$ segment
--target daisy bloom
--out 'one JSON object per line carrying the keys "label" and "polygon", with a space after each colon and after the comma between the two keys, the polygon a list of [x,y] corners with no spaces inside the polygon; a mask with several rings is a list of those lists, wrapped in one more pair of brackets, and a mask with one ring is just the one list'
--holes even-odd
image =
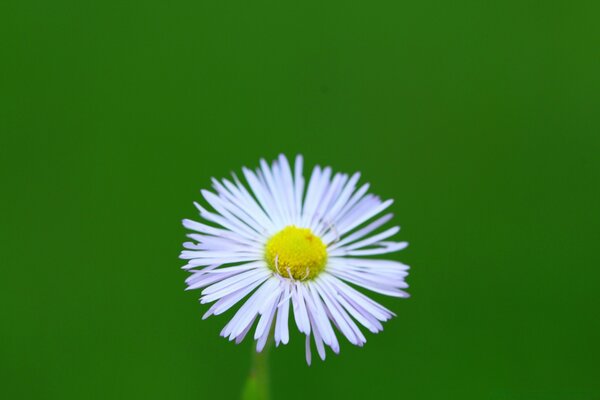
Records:
{"label": "daisy bloom", "polygon": [[213,303],[203,318],[223,313],[241,302],[240,306],[221,332],[222,336],[239,344],[252,329],[258,352],[262,351],[269,336],[273,334],[276,345],[288,343],[290,312],[298,329],[306,338],[306,361],[311,363],[311,337],[320,357],[325,360],[325,345],[336,353],[340,350],[336,330],[354,345],[361,346],[367,341],[359,325],[374,333],[383,330],[382,323],[395,315],[356,288],[396,297],[409,297],[405,291],[408,266],[399,262],[368,257],[399,251],[406,247],[407,243],[388,240],[400,230],[398,226],[380,230],[392,218],[392,214],[380,215],[393,203],[368,193],[369,185],[357,186],[360,174],[333,173],[330,167],[314,167],[307,185],[303,173],[303,157],[297,156],[292,170],[285,156],[281,155],[270,165],[263,160],[255,171],[243,167],[246,185],[233,173],[232,179],[212,180],[214,191],[201,190],[203,196],[212,211],[195,202],[202,222],[185,219],[182,224],[191,231],[180,257],[188,262],[183,268],[192,274],[186,279],[187,289],[202,289],[201,304]]}

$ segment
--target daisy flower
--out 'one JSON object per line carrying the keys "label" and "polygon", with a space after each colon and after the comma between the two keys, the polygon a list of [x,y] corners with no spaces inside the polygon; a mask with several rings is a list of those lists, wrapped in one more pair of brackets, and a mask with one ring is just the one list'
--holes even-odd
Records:
{"label": "daisy flower", "polygon": [[290,312],[298,329],[306,338],[306,361],[311,363],[311,337],[321,359],[325,359],[325,345],[338,354],[340,349],[337,335],[341,334],[352,344],[362,347],[366,339],[359,325],[374,333],[383,330],[382,324],[395,314],[359,291],[357,287],[388,296],[408,298],[406,280],[408,266],[399,262],[368,257],[399,251],[406,247],[407,243],[388,240],[399,231],[398,225],[384,230],[378,229],[392,219],[392,214],[380,215],[393,203],[368,193],[369,184],[357,186],[360,174],[333,173],[330,167],[314,167],[307,185],[303,173],[303,157],[297,156],[292,170],[285,156],[281,155],[270,165],[263,160],[255,171],[243,167],[246,185],[233,173],[232,179],[212,180],[214,191],[201,190],[203,196],[212,211],[195,202],[202,222],[185,219],[182,224],[191,231],[180,257],[188,262],[183,268],[192,274],[186,279],[187,289],[201,289],[201,304],[213,303],[202,318],[222,314],[241,302],[240,306],[221,332],[221,336],[240,343],[254,326],[253,336],[257,343],[257,351],[262,351],[269,336],[273,334],[276,345],[288,343]]}

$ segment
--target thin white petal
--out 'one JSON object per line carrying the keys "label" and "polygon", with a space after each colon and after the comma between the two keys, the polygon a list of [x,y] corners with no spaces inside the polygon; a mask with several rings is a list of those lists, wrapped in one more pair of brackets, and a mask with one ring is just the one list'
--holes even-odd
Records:
{"label": "thin white petal", "polygon": [[350,231],[356,227],[367,221],[378,214],[383,211],[390,206],[394,202],[391,199],[377,205],[374,201],[372,205],[370,205],[360,212],[357,212],[357,215],[353,216],[352,220],[345,224],[342,221],[339,225],[340,234],[342,235]]}
{"label": "thin white petal", "polygon": [[393,252],[400,251],[404,249],[408,246],[408,242],[384,242],[386,241],[377,243],[382,247],[377,248],[361,250],[356,250],[346,251],[344,255],[353,256],[361,256],[372,255],[385,254]]}
{"label": "thin white petal", "polygon": [[275,226],[281,226],[282,222],[280,217],[276,209],[270,194],[268,190],[253,172],[247,168],[243,168],[243,172],[250,187],[261,205],[263,209],[268,215],[273,222]]}
{"label": "thin white petal", "polygon": [[313,328],[312,332],[317,350],[317,351],[319,355],[322,360],[325,360],[326,356],[325,349],[321,335],[319,331],[318,325],[315,323],[315,319],[314,316],[309,313],[309,317]]}
{"label": "thin white petal", "polygon": [[213,304],[209,310],[203,315],[203,319],[207,318],[211,315],[217,315],[221,314],[229,309],[236,304],[256,288],[264,282],[264,280],[257,280],[257,281],[249,285],[231,293],[223,297]]}
{"label": "thin white petal", "polygon": [[218,282],[232,276],[233,276],[239,273],[235,271],[217,275],[211,274],[206,273],[201,270],[195,277],[193,274],[193,280],[189,280],[186,290],[192,290],[197,289],[208,286],[216,282]]}
{"label": "thin white petal", "polygon": [[327,183],[323,193],[322,197],[319,201],[315,210],[315,214],[310,226],[309,226],[311,230],[318,233],[331,224],[331,222],[326,219],[329,209],[337,198],[348,177],[347,175],[338,173],[334,177],[331,183]]}
{"label": "thin white petal", "polygon": [[333,276],[328,274],[323,274],[322,279],[326,280],[336,289],[337,293],[353,304],[358,304],[367,311],[381,321],[386,321],[394,315],[391,311],[381,305]]}
{"label": "thin white petal", "polygon": [[222,183],[213,178],[213,186],[220,196],[224,199],[231,212],[238,216],[238,217],[249,225],[256,225],[255,228],[260,227],[267,231],[273,228],[271,220],[266,215],[251,196],[246,194],[233,184],[227,180],[224,179]]}
{"label": "thin white petal", "polygon": [[247,326],[239,335],[235,337],[235,343],[238,344],[242,342],[245,337],[252,327],[256,318],[255,316],[253,319]]}
{"label": "thin white petal", "polygon": [[[335,196],[334,201],[328,209],[326,213],[323,217],[323,220],[327,222],[330,226],[334,226],[335,220],[339,213],[348,202],[357,182],[360,177],[360,173],[355,173],[345,185],[341,191],[340,189],[339,195]],[[321,236],[326,231],[320,230],[315,233]],[[321,228],[328,228],[326,225]]]}
{"label": "thin white petal", "polygon": [[[282,292],[278,288],[276,296],[273,296],[271,300],[267,300],[265,310],[262,314],[259,320],[255,333],[254,338],[258,339],[262,338],[265,333],[268,334],[270,329],[272,320],[277,306],[278,300],[281,296]],[[257,351],[261,351],[258,348]]]}
{"label": "thin white petal", "polygon": [[272,201],[274,207],[272,211],[277,215],[282,224],[286,224],[286,220],[284,208],[284,203],[281,194],[281,190],[278,190],[277,186],[274,179],[272,170],[264,159],[261,159],[260,162],[261,169],[257,172],[260,179],[262,176],[264,186],[266,187]]}
{"label": "thin white petal", "polygon": [[310,339],[310,334],[308,334],[306,335],[305,344],[305,353],[306,361],[309,366],[311,365],[311,358]]}
{"label": "thin white petal", "polygon": [[408,298],[409,294],[399,289],[395,286],[389,284],[385,284],[380,282],[376,282],[368,278],[354,274],[349,273],[345,271],[336,270],[332,270],[331,273],[332,274],[339,278],[374,292],[394,297]]}
{"label": "thin white petal", "polygon": [[250,276],[249,276],[238,282],[232,284],[220,290],[213,293],[207,295],[203,295],[200,300],[202,304],[210,303],[230,294],[238,290],[253,284],[258,281],[264,282],[265,280],[269,278],[271,274],[267,272],[265,272]]}
{"label": "thin white petal", "polygon": [[320,279],[319,283],[327,287],[329,291],[351,316],[368,329],[373,333],[377,333],[383,329],[383,327],[379,321],[373,315],[369,313],[361,307],[356,307],[349,303],[343,296],[339,295],[338,291],[326,280]]}
{"label": "thin white petal", "polygon": [[297,282],[291,289],[292,297],[292,301],[295,321],[299,331],[306,334],[310,334],[310,324],[303,295],[301,291],[298,289],[299,285]]}
{"label": "thin white petal", "polygon": [[230,202],[207,190],[201,190],[201,193],[205,199],[219,214],[225,218],[236,227],[236,231],[242,230],[253,237],[257,235],[263,237],[267,235],[259,229],[257,229],[257,222],[235,207],[235,204]]}
{"label": "thin white petal", "polygon": [[302,201],[304,188],[303,165],[303,158],[301,155],[297,155],[294,167],[294,197],[296,206],[295,225],[300,224],[302,215]]}
{"label": "thin white petal", "polygon": [[329,256],[345,255],[349,253],[350,251],[358,249],[362,249],[369,246],[379,246],[381,241],[390,237],[396,234],[400,229],[400,228],[396,226],[389,229],[385,231],[354,243],[333,248],[329,249]]}
{"label": "thin white petal", "polygon": [[196,202],[194,204],[200,213],[201,217],[206,220],[219,225],[233,232],[236,232],[240,236],[252,242],[260,242],[262,240],[262,236],[257,232],[242,224],[239,220],[228,213],[224,213],[224,215],[217,214],[209,211]]}
{"label": "thin white petal", "polygon": [[352,344],[358,345],[362,345],[362,343],[366,342],[366,339],[359,329],[338,303],[334,296],[329,293],[327,287],[319,285],[319,281],[318,279],[314,282],[314,286],[320,295],[333,320],[338,328]]}
{"label": "thin white petal", "polygon": [[239,309],[223,331],[221,333],[222,336],[229,336],[230,340],[238,336],[254,319],[258,313],[258,309],[262,304],[262,300],[271,293],[272,288],[277,285],[276,279],[267,279],[267,281],[261,285]]}
{"label": "thin white petal", "polygon": [[370,186],[370,183],[365,183],[355,192],[341,209],[334,215],[331,218],[333,225],[337,224],[345,218],[355,207],[355,205],[359,203],[364,197]]}
{"label": "thin white petal", "polygon": [[235,285],[241,282],[251,280],[255,277],[262,276],[268,276],[270,273],[268,269],[255,269],[239,273],[233,276],[223,280],[208,287],[202,291],[202,295],[208,295],[216,293],[220,291],[225,288]]}
{"label": "thin white petal", "polygon": [[301,287],[304,291],[304,295],[307,300],[307,311],[312,318],[311,322],[316,323],[316,325],[312,324],[311,325],[318,327],[320,335],[325,343],[334,349],[339,346],[337,343],[337,339],[326,313],[322,302],[318,295],[310,285],[302,286]]}
{"label": "thin white petal", "polygon": [[227,238],[240,243],[245,244],[253,245],[254,242],[250,241],[239,234],[226,229],[219,228],[213,227],[196,221],[185,219],[182,222],[184,227],[191,230],[209,235]]}
{"label": "thin white petal", "polygon": [[282,344],[287,344],[289,340],[289,329],[288,325],[289,307],[290,298],[289,295],[290,288],[288,284],[286,284],[283,295],[283,300],[278,306],[275,333],[276,340],[281,340]]}
{"label": "thin white petal", "polygon": [[308,226],[309,222],[313,215],[314,209],[316,202],[315,198],[317,195],[317,191],[321,177],[321,169],[318,165],[314,167],[310,177],[303,205],[302,215],[302,219],[301,226]]}

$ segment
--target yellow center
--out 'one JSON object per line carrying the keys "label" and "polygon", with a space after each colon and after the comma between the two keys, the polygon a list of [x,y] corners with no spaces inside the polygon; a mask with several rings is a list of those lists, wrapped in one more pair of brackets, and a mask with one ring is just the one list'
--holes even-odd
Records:
{"label": "yellow center", "polygon": [[285,228],[270,238],[266,244],[265,255],[266,260],[270,268],[275,272],[284,277],[299,280],[309,280],[315,278],[325,267],[327,259],[327,253],[325,244],[307,228],[301,228],[291,225]]}

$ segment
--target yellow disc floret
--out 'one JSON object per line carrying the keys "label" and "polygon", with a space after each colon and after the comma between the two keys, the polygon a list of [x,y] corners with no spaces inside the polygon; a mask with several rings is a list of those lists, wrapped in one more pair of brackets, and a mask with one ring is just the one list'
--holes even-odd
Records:
{"label": "yellow disc floret", "polygon": [[296,280],[309,280],[315,278],[325,267],[327,259],[327,253],[326,246],[319,237],[314,235],[310,229],[298,227],[291,225],[286,227],[270,238],[266,244],[265,255],[266,260],[270,268],[275,272],[284,277]]}

